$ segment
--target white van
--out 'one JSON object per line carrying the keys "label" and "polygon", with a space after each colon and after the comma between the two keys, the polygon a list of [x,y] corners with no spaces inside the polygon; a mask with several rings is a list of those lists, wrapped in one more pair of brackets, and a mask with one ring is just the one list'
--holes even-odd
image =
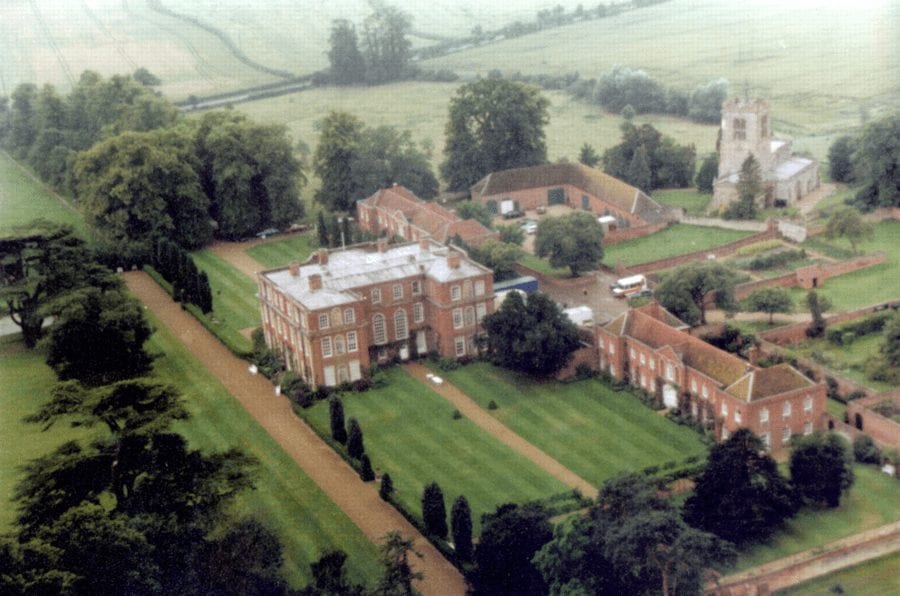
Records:
{"label": "white van", "polygon": [[645,275],[639,274],[633,276],[625,277],[618,280],[609,287],[615,297],[623,298],[636,293],[647,289],[647,281]]}

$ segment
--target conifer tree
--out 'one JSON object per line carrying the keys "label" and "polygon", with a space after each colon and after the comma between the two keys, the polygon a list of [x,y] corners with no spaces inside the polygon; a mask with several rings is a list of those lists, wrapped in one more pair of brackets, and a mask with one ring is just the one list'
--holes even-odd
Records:
{"label": "conifer tree", "polygon": [[374,470],[373,470],[369,456],[367,454],[363,453],[360,459],[360,470],[359,474],[361,479],[366,482],[374,481],[375,477]]}
{"label": "conifer tree", "polygon": [[334,395],[329,401],[329,406],[331,433],[333,439],[344,445],[347,441],[347,431],[345,425],[344,413],[342,401],[338,396]]}
{"label": "conifer tree", "polygon": [[351,417],[349,420],[347,444],[348,454],[355,459],[359,459],[365,451],[362,431],[356,418]]}
{"label": "conifer tree", "polygon": [[451,532],[456,554],[464,561],[471,561],[473,553],[472,534],[472,524],[470,507],[465,496],[459,495],[454,502],[451,511]]}
{"label": "conifer tree", "polygon": [[423,520],[426,533],[442,538],[446,538],[448,533],[445,504],[442,491],[436,481],[425,486],[422,498],[422,504]]}

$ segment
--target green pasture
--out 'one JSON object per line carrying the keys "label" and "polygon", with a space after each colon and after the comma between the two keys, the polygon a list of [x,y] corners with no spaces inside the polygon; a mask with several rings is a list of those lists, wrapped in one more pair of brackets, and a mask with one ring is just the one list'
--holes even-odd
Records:
{"label": "green pasture", "polygon": [[593,484],[598,485],[615,474],[664,464],[671,461],[680,462],[690,456],[704,456],[707,449],[693,430],[676,424],[645,406],[628,391],[615,391],[597,379],[567,383],[537,380],[484,363],[474,363],[452,371],[438,373],[486,409],[492,399],[499,407],[488,412],[517,433]]}
{"label": "green pasture", "polygon": [[675,208],[680,208],[684,209],[686,214],[692,216],[704,216],[708,205],[712,198],[711,194],[702,193],[693,188],[687,189],[677,189],[659,190],[652,193],[655,200],[664,205]]}
{"label": "green pasture", "polygon": [[757,545],[740,554],[734,570],[742,570],[820,546],[863,531],[869,530],[900,519],[900,485],[897,480],[882,473],[874,466],[855,465],[854,470],[856,481],[837,509],[804,509],[787,523],[783,530],[775,534],[768,543]]}
{"label": "green pasture", "polygon": [[208,317],[216,334],[227,339],[227,343],[248,351],[252,346],[247,331],[260,326],[260,311],[256,298],[257,286],[250,278],[206,248],[191,254],[198,268],[207,273],[213,294],[213,311]]}
{"label": "green pasture", "polygon": [[897,109],[898,41],[891,24],[898,21],[898,5],[884,1],[859,5],[836,3],[814,7],[808,3],[771,3],[753,0],[737,11],[728,0],[707,0],[693,3],[676,0],[602,19],[551,29],[426,61],[427,67],[451,69],[463,75],[487,75],[491,69],[529,74],[580,73],[582,78],[597,78],[617,64],[645,70],[661,82],[686,90],[720,77],[730,80],[732,95],[747,93],[771,99],[775,131],[797,137],[796,148],[824,158],[835,135],[861,125],[860,107],[867,108],[870,118]]}
{"label": "green pasture", "polygon": [[[453,406],[429,388],[399,368],[385,370],[387,386],[362,393],[343,393],[342,397],[346,418],[355,417],[359,420],[367,452],[377,473],[388,472],[393,480],[397,499],[409,510],[421,516],[421,497],[425,485],[435,480],[442,487],[448,512],[453,501],[460,494],[465,495],[470,504],[476,531],[482,514],[494,510],[499,504],[540,499],[567,492],[564,485],[466,419],[453,420]],[[303,412],[304,417],[321,433],[330,435],[329,408],[327,402],[320,402]]]}
{"label": "green pasture", "polygon": [[877,391],[887,391],[894,388],[891,384],[870,379],[866,373],[866,366],[875,359],[880,358],[880,349],[884,342],[884,333],[875,333],[857,339],[848,345],[837,346],[823,338],[807,341],[786,349],[789,354],[805,357],[818,362],[830,370],[840,375]]}
{"label": "green pasture", "polygon": [[0,435],[2,443],[0,450],[0,533],[7,532],[17,516],[12,501],[15,487],[22,475],[19,467],[36,458],[52,451],[65,441],[86,438],[93,432],[82,428],[72,428],[64,424],[56,424],[48,431],[42,431],[41,425],[23,422],[25,417],[35,413],[50,396],[50,391],[57,381],[54,372],[45,364],[43,351],[37,350],[27,350],[22,343],[20,333],[0,337]]}
{"label": "green pasture", "polygon": [[895,594],[900,593],[900,575],[898,571],[900,567],[900,552],[895,552],[876,559],[845,569],[822,576],[784,590],[780,590],[775,593],[779,596],[809,596],[833,593],[839,593],[832,589],[838,586],[842,587],[840,593],[850,596],[867,596],[871,594]]}
{"label": "green pasture", "polygon": [[603,263],[612,267],[619,265],[630,266],[717,247],[750,236],[752,232],[682,224],[676,224],[658,233],[604,247]]}
{"label": "green pasture", "polygon": [[242,496],[238,504],[239,513],[257,516],[269,527],[278,533],[284,546],[286,576],[295,587],[305,585],[311,578],[309,567],[328,548],[339,548],[348,553],[347,570],[355,580],[370,583],[376,578],[379,569],[375,547],[346,516],[293,461],[219,382],[170,332],[154,320],[156,330],[147,345],[148,350],[159,355],[154,364],[155,375],[181,389],[193,418],[178,424],[177,428],[195,447],[207,450],[222,451],[236,447],[256,457],[260,464],[255,490]]}
{"label": "green pasture", "polygon": [[[826,280],[817,291],[821,295],[826,296],[833,304],[832,312],[849,310],[900,298],[900,221],[882,221],[876,225],[873,239],[860,244],[859,249],[867,255],[881,250],[886,252],[887,258],[885,263],[856,271]],[[845,255],[850,245],[844,240],[828,240],[817,236],[802,245],[817,249],[824,247],[833,247]],[[791,292],[796,304],[802,305],[807,290],[795,288]]]}
{"label": "green pasture", "polygon": [[56,194],[45,186],[22,165],[13,160],[5,151],[0,151],[0,230],[27,224],[35,219],[42,218],[52,221],[73,226],[82,236],[86,236],[86,224],[78,211],[65,199]]}
{"label": "green pasture", "polygon": [[267,268],[275,268],[285,266],[294,261],[304,262],[317,246],[316,240],[311,234],[290,236],[284,239],[274,240],[253,246],[245,250],[248,255]]}

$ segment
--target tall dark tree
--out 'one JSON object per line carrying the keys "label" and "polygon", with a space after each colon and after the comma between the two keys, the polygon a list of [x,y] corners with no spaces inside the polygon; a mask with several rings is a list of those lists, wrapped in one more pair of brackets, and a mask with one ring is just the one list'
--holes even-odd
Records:
{"label": "tall dark tree", "polygon": [[789,292],[783,288],[762,288],[753,292],[746,300],[745,309],[752,312],[763,312],[769,314],[769,324],[773,325],[773,317],[774,313],[790,313],[793,309],[793,301]]}
{"label": "tall dark tree", "polygon": [[388,500],[394,491],[393,482],[390,474],[386,472],[382,476],[380,481],[379,490],[379,496],[384,500]]}
{"label": "tall dark tree", "polygon": [[426,534],[434,535],[440,538],[446,538],[448,533],[447,519],[446,510],[443,493],[439,485],[435,482],[431,482],[425,486],[422,497],[421,502],[424,526]]}
{"label": "tall dark tree", "polygon": [[579,346],[578,330],[572,322],[548,296],[538,292],[531,294],[525,303],[518,293],[512,292],[506,298],[498,311],[484,317],[483,324],[486,331],[489,358],[498,365],[532,374],[545,376],[554,374],[566,365],[572,354]]}
{"label": "tall dark tree", "polygon": [[402,184],[419,197],[429,199],[437,195],[439,186],[429,160],[412,139],[412,133],[408,130],[402,131],[392,126],[366,127],[361,131],[358,147],[351,161],[351,170],[354,178],[356,191],[351,197],[354,202],[365,198],[380,189],[396,184]]}
{"label": "tall dark tree", "polygon": [[346,19],[338,19],[333,21],[329,41],[330,45],[328,55],[331,67],[331,82],[340,85],[349,85],[365,82],[365,61],[358,45],[358,38],[354,25]]}
{"label": "tall dark tree", "polygon": [[360,458],[360,464],[359,477],[365,482],[370,482],[375,480],[375,474],[368,454],[363,453]]}
{"label": "tall dark tree", "polygon": [[836,139],[829,149],[828,155],[829,165],[829,175],[833,181],[838,182],[849,183],[853,181],[854,173],[853,154],[855,150],[855,141],[853,137],[845,135]]}
{"label": "tall dark tree", "polygon": [[[606,150],[602,156],[603,169],[608,173],[642,189],[646,192],[654,189],[666,187],[687,187],[692,184],[695,170],[696,151],[692,145],[685,146],[677,145],[674,140],[663,135],[651,125],[645,124],[638,127],[629,122],[622,126],[622,142]],[[650,173],[648,183],[645,177],[646,172],[643,163],[642,151],[646,156],[646,160]]]}
{"label": "tall dark tree", "polygon": [[313,159],[315,173],[321,181],[321,185],[316,194],[316,200],[325,207],[337,211],[348,211],[354,207],[353,200],[358,190],[351,166],[358,151],[363,124],[359,119],[349,113],[333,111],[318,123],[319,140]]}
{"label": "tall dark tree", "polygon": [[355,417],[350,417],[348,425],[348,431],[347,446],[348,454],[353,458],[358,460],[365,451],[364,445],[363,434],[360,425]]}
{"label": "tall dark tree", "polygon": [[105,269],[95,264],[90,257],[83,240],[76,236],[71,227],[58,225],[44,220],[37,220],[26,227],[16,228],[0,235],[0,299],[4,303],[12,321],[21,328],[25,345],[30,348],[35,346],[41,336],[45,318],[54,311],[53,304],[54,300],[71,289],[88,285],[95,285],[99,287],[115,287],[119,282]]}
{"label": "tall dark tree", "polygon": [[791,482],[801,498],[812,504],[833,507],[839,506],[842,495],[846,493],[854,482],[851,452],[843,438],[833,433],[818,433],[798,439],[791,450],[790,467]]}
{"label": "tall dark tree", "polygon": [[331,245],[329,236],[329,232],[327,224],[325,220],[325,215],[323,211],[319,211],[317,218],[317,224],[316,226],[318,238],[318,243],[319,247],[326,248]]}
{"label": "tall dark tree", "polygon": [[806,296],[805,301],[811,315],[811,321],[806,330],[807,337],[820,337],[824,334],[827,323],[824,317],[824,313],[831,308],[831,303],[825,296],[819,296],[815,290],[810,290]]}
{"label": "tall dark tree", "polygon": [[474,551],[472,539],[472,527],[471,510],[467,500],[464,495],[459,495],[454,501],[451,510],[451,534],[454,546],[455,552],[460,559],[465,562],[471,561]]}
{"label": "tall dark tree", "polygon": [[655,290],[656,297],[663,306],[687,323],[693,325],[706,323],[706,295],[714,291],[714,302],[719,308],[730,309],[734,308],[734,289],[737,279],[733,271],[720,263],[712,262],[690,263],[678,268],[666,275]]}
{"label": "tall dark tree", "polygon": [[893,113],[867,125],[859,139],[854,157],[854,180],[863,184],[863,188],[855,195],[854,202],[860,209],[867,211],[880,207],[900,207],[900,142],[900,116]]}
{"label": "tall dark tree", "polygon": [[347,431],[345,425],[345,421],[343,405],[341,399],[337,395],[333,395],[329,400],[329,408],[331,435],[333,439],[339,443],[344,444],[347,442]]}
{"label": "tall dark tree", "polygon": [[549,120],[548,112],[549,102],[537,89],[520,83],[501,79],[485,79],[461,86],[451,100],[446,131],[445,161],[441,166],[441,175],[453,191],[465,189],[490,172],[512,168],[536,165],[546,161],[546,148],[544,127]]}
{"label": "tall dark tree", "polygon": [[336,596],[340,595],[361,596],[364,592],[363,586],[352,584],[346,576],[345,565],[347,554],[340,550],[330,550],[323,553],[319,559],[310,565],[313,581],[309,587],[300,593],[304,596]]}
{"label": "tall dark tree", "polygon": [[718,123],[721,118],[721,108],[728,95],[728,82],[724,79],[718,79],[697,87],[691,95],[687,114],[693,121],[711,123]]}
{"label": "tall dark tree", "polygon": [[625,181],[642,190],[648,191],[651,187],[652,181],[652,175],[646,150],[644,147],[638,147],[633,154],[624,178]]}
{"label": "tall dark tree", "polygon": [[75,379],[91,385],[104,384],[144,374],[149,370],[152,360],[143,347],[152,331],[144,316],[143,310],[137,302],[118,289],[102,290],[94,286],[70,292],[62,298],[47,340],[47,362],[62,380]]}
{"label": "tall dark tree", "polygon": [[593,146],[587,143],[584,143],[581,148],[579,154],[579,162],[589,167],[595,167],[600,161],[600,157]]}
{"label": "tall dark tree", "polygon": [[475,552],[476,570],[473,579],[474,593],[488,595],[535,595],[547,593],[547,586],[532,560],[536,553],[554,536],[547,512],[538,505],[523,505],[507,504],[499,507],[495,512],[486,514],[482,517],[482,532]]}
{"label": "tall dark tree", "polygon": [[411,43],[407,37],[412,24],[410,16],[396,7],[385,5],[379,5],[375,12],[364,20],[362,46],[366,64],[366,79],[373,83],[381,83],[401,79],[406,72],[411,53]]}
{"label": "tall dark tree", "polygon": [[743,162],[739,173],[736,188],[738,195],[737,201],[728,206],[723,215],[727,219],[753,219],[756,215],[756,200],[763,190],[760,164],[751,153]]}
{"label": "tall dark tree", "polygon": [[589,213],[575,212],[563,216],[544,218],[538,225],[535,238],[535,251],[538,257],[548,257],[551,265],[555,267],[568,267],[575,278],[583,271],[599,268],[603,254],[603,231],[595,216]]}
{"label": "tall dark tree", "polygon": [[706,467],[697,481],[694,494],[685,502],[685,520],[695,527],[715,534],[739,546],[765,539],[776,531],[796,510],[795,496],[786,479],[779,474],[776,463],[765,451],[762,441],[746,429],[739,429],[727,441],[714,445],[710,452]]}
{"label": "tall dark tree", "polygon": [[11,104],[9,112],[9,131],[7,137],[7,145],[15,156],[22,158],[26,157],[30,151],[39,133],[37,118],[37,103],[38,89],[34,84],[26,83],[18,86],[11,94]]}
{"label": "tall dark tree", "polygon": [[718,174],[718,153],[711,153],[704,158],[697,173],[695,180],[695,184],[700,192],[709,194],[713,192],[713,185]]}
{"label": "tall dark tree", "polygon": [[379,549],[383,572],[373,592],[376,596],[412,596],[416,593],[412,585],[413,581],[420,580],[424,577],[420,572],[413,571],[409,559],[411,554],[421,558],[421,554],[416,551],[412,540],[403,538],[398,531],[391,531],[384,537],[384,541]]}

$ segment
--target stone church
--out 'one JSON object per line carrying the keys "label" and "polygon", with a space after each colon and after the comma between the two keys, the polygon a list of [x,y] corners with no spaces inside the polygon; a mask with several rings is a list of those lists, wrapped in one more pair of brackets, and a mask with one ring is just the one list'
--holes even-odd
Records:
{"label": "stone church", "polygon": [[745,100],[734,97],[723,104],[719,146],[719,161],[718,176],[714,184],[713,209],[720,210],[738,199],[737,184],[742,164],[751,153],[759,163],[764,191],[757,199],[759,206],[789,206],[819,186],[818,161],[792,154],[791,141],[773,137],[768,102],[762,99]]}

